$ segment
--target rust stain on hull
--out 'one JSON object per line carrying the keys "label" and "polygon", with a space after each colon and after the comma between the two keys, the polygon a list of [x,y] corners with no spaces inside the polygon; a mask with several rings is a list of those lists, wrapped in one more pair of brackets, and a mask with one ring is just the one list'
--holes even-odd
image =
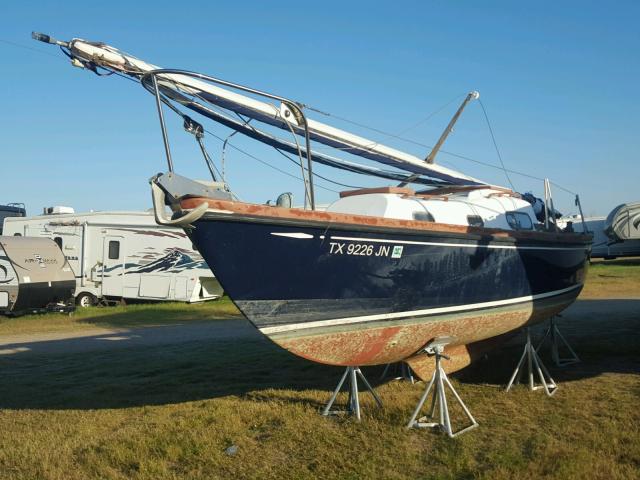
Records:
{"label": "rust stain on hull", "polygon": [[[446,370],[449,372],[454,372],[468,366],[474,361],[480,358],[486,353],[491,350],[498,347],[518,333],[516,329],[505,334],[485,340],[465,345],[460,345],[452,347],[447,347],[446,354],[451,360],[446,363]],[[423,354],[418,354],[405,359],[417,376],[424,381],[428,380],[432,376],[435,369],[435,362],[434,358]]]}
{"label": "rust stain on hull", "polygon": [[422,354],[416,355],[429,341],[440,336],[451,336],[456,339],[447,349],[446,354],[455,357],[447,367],[447,371],[454,371],[464,367],[491,347],[498,345],[504,334],[514,331],[525,325],[540,322],[558,313],[572,303],[574,298],[566,299],[547,302],[541,305],[526,304],[515,307],[495,309],[481,312],[443,315],[426,319],[414,319],[411,323],[389,326],[363,326],[356,330],[350,329],[346,331],[324,331],[308,335],[291,337],[272,335],[271,339],[282,347],[299,356],[315,362],[343,366],[362,366],[383,364],[406,360],[421,378],[428,377],[433,370],[432,359]]}

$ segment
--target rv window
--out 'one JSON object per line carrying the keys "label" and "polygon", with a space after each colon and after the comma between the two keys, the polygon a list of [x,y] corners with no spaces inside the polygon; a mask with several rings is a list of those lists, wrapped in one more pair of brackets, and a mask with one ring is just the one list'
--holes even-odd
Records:
{"label": "rv window", "polygon": [[118,241],[109,241],[108,250],[108,258],[111,259],[117,259],[121,256],[119,254],[120,246],[120,242]]}
{"label": "rv window", "polygon": [[469,215],[468,214],[467,219],[469,226],[482,227],[484,226],[483,218],[478,215]]}
{"label": "rv window", "polygon": [[506,212],[506,218],[508,223],[513,230],[533,230],[533,224],[531,219],[528,214],[521,212]]}
{"label": "rv window", "polygon": [[55,237],[53,240],[59,247],[62,251],[63,245],[63,241],[62,237]]}

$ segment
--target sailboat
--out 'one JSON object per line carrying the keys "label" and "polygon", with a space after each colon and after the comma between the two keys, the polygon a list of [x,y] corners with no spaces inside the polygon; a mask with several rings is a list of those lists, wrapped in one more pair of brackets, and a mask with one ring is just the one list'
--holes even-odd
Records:
{"label": "sailboat", "polygon": [[[353,367],[405,361],[423,378],[430,374],[434,366],[423,350],[433,339],[447,337],[451,371],[461,368],[520,328],[550,318],[570,305],[582,290],[591,246],[591,235],[560,231],[555,223],[551,198],[531,201],[514,190],[490,184],[436,163],[437,154],[466,105],[479,97],[477,91],[468,94],[431,152],[424,159],[309,118],[310,108],[301,102],[195,72],[160,68],[105,44],[78,39],[62,42],[44,34],[34,34],[35,39],[60,46],[73,64],[99,74],[112,73],[136,80],[156,98],[169,170],[150,179],[157,223],[183,227],[236,306],[258,330],[282,347],[303,358],[325,364]],[[194,135],[202,148],[203,126],[184,112],[190,111],[297,158],[305,193],[305,208],[294,208],[286,195],[274,206],[239,201],[212,167],[212,182],[197,181],[175,174],[164,118],[166,107],[183,118],[186,130]],[[316,208],[313,167],[317,163],[387,181],[386,186],[343,191],[325,210]],[[379,165],[353,161],[312,149],[313,142]],[[211,168],[211,160],[203,146],[204,159]],[[290,139],[274,133],[270,130],[282,130]]]}

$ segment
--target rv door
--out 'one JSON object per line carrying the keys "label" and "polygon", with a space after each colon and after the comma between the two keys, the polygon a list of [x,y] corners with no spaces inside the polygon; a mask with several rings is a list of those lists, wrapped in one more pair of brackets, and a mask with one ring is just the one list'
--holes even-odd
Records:
{"label": "rv door", "polygon": [[103,239],[103,255],[101,277],[102,282],[101,289],[101,296],[123,297],[125,255],[124,244],[124,238],[120,236],[105,236]]}

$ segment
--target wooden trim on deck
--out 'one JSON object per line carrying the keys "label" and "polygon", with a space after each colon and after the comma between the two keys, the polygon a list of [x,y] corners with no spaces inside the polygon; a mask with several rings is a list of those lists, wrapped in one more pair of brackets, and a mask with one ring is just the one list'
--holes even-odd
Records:
{"label": "wooden trim on deck", "polygon": [[370,194],[394,194],[415,195],[415,191],[411,189],[402,187],[378,187],[374,188],[366,188],[354,190],[344,191],[339,192],[340,198],[352,196]]}
{"label": "wooden trim on deck", "polygon": [[350,224],[360,226],[383,227],[416,231],[433,232],[444,232],[462,234],[488,235],[500,238],[512,238],[518,240],[537,240],[549,242],[574,243],[587,243],[591,241],[591,236],[572,233],[525,231],[514,231],[479,227],[456,225],[433,222],[406,220],[361,215],[278,207],[234,201],[219,200],[203,197],[188,197],[180,201],[181,208],[185,210],[196,208],[204,202],[208,203],[210,209],[221,211],[227,215],[234,214],[245,216],[290,220],[321,222],[329,224]]}

